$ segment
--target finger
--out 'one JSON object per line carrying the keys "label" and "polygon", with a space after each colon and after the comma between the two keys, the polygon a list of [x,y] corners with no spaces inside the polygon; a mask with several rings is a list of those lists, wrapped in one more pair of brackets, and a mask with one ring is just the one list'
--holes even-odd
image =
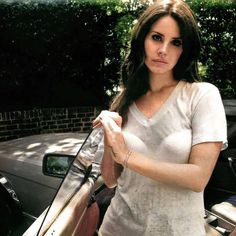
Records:
{"label": "finger", "polygon": [[94,128],[101,127],[102,126],[101,121],[102,116],[104,116],[105,112],[106,111],[102,111],[99,116],[96,117],[92,122],[92,127]]}
{"label": "finger", "polygon": [[120,132],[121,130],[121,129],[112,118],[108,117],[103,117],[101,121],[104,125],[104,126],[107,130],[108,131],[111,133],[112,132]]}
{"label": "finger", "polygon": [[104,119],[108,117],[114,120],[115,122],[115,124],[116,122],[118,126],[121,126],[122,122],[122,118],[117,112],[113,112],[105,110],[101,112],[99,116],[100,117],[102,117]]}
{"label": "finger", "polygon": [[116,125],[118,124],[112,119],[109,119],[108,122],[108,124],[111,130],[115,132],[120,132],[121,130],[120,126]]}
{"label": "finger", "polygon": [[111,111],[110,116],[115,122],[118,126],[121,126],[122,124],[122,117],[116,112],[112,112]]}
{"label": "finger", "polygon": [[96,118],[92,123],[92,127],[94,128],[101,127],[102,126],[101,121],[99,118]]}
{"label": "finger", "polygon": [[93,129],[100,128],[102,125],[100,121],[99,123],[93,124],[92,127]]}
{"label": "finger", "polygon": [[102,120],[100,121],[103,127],[106,134],[107,135],[109,136],[109,134],[110,136],[112,131],[108,123],[108,118],[107,117],[105,118],[101,118],[103,117],[99,118]]}
{"label": "finger", "polygon": [[96,124],[99,122],[98,118],[97,118],[93,120],[92,123],[93,124],[95,125]]}

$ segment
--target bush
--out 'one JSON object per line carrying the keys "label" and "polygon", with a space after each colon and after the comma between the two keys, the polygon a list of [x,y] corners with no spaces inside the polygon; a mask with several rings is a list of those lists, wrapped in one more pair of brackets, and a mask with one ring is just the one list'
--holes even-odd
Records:
{"label": "bush", "polygon": [[[0,43],[1,47],[0,54],[0,93],[5,99],[0,100],[0,110],[10,110],[40,107],[95,105],[106,107],[109,103],[110,98],[114,94],[119,82],[119,70],[121,62],[127,49],[131,29],[136,18],[145,7],[136,1],[136,5],[124,4],[117,0],[74,0],[68,3],[59,2],[44,4],[36,1],[16,2],[11,4],[1,3],[0,8],[1,21],[0,28]],[[197,15],[203,38],[203,48],[200,61],[200,70],[204,80],[211,82],[220,88],[223,98],[236,98],[235,73],[235,31],[234,27],[235,11],[235,4],[223,1],[216,2],[212,1],[189,1]]]}
{"label": "bush", "polygon": [[236,51],[235,32],[236,4],[229,1],[193,1],[193,3],[190,3],[194,11],[196,12],[202,35],[202,48],[200,62],[204,69],[203,78],[206,81],[208,81],[216,85],[220,90],[223,98],[236,98],[235,70],[236,66],[235,55]]}
{"label": "bush", "polygon": [[118,84],[118,76],[120,57],[118,40],[113,31],[116,22],[119,17],[119,13],[115,11],[108,14],[107,9],[102,8],[98,5],[94,5],[92,8],[85,4],[78,5],[72,4],[21,4],[15,3],[10,5],[4,4],[0,5],[1,24],[0,29],[1,36],[0,41],[1,46],[0,57],[1,62],[0,67],[0,92],[2,96],[7,98],[7,100],[1,100],[0,104],[1,110],[38,107],[58,106],[103,105],[108,103],[108,96],[105,91],[111,89],[114,83]]}

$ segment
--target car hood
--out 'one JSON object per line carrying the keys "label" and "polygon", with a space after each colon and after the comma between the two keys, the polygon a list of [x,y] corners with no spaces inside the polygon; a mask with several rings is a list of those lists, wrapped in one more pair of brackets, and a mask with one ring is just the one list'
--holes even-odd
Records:
{"label": "car hood", "polygon": [[0,142],[0,172],[17,176],[27,179],[53,186],[55,181],[58,182],[57,178],[53,177],[51,182],[48,177],[43,175],[42,170],[42,162],[44,154],[49,152],[52,153],[60,153],[72,155],[76,155],[80,148],[83,142],[87,135],[86,133],[60,133],[56,134],[44,134],[29,136],[13,140],[2,142]]}

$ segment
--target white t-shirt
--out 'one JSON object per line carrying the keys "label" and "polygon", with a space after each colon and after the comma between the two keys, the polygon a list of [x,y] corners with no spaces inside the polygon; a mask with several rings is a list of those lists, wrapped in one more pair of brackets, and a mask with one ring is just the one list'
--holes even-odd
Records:
{"label": "white t-shirt", "polygon": [[[130,107],[128,114],[128,121],[122,131],[124,134],[126,142],[131,150],[142,153],[154,159],[174,163],[187,163],[189,158],[191,147],[199,143],[206,142],[223,141],[223,149],[227,147],[227,137],[225,113],[220,95],[218,90],[214,85],[207,83],[189,83],[180,81],[169,97],[159,110],[151,118],[147,118],[137,107],[134,102]],[[205,236],[204,221],[204,213],[203,192],[197,193],[185,188],[161,183],[141,175],[127,168],[125,168],[119,177],[115,195],[107,211],[102,225],[99,232],[104,236]]]}

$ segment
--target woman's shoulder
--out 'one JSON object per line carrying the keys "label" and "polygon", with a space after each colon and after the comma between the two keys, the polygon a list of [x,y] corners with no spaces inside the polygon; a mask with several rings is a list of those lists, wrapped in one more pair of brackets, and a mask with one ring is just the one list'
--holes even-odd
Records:
{"label": "woman's shoulder", "polygon": [[217,87],[213,84],[208,82],[192,82],[194,83],[185,82],[183,88],[187,94],[194,96],[203,96],[208,93],[219,93],[219,91]]}
{"label": "woman's shoulder", "polygon": [[219,90],[216,86],[208,82],[197,82],[189,83],[191,82],[182,81],[181,84],[180,88],[181,88],[178,95],[179,97],[178,101],[182,102],[183,103],[189,104],[192,108],[197,106],[197,105],[200,101],[207,102],[213,101],[217,101],[222,98],[221,97]]}
{"label": "woman's shoulder", "polygon": [[204,91],[205,89],[206,91],[213,90],[218,90],[218,89],[214,84],[207,82],[195,82],[189,83],[191,82],[185,82],[185,85],[188,89]]}

